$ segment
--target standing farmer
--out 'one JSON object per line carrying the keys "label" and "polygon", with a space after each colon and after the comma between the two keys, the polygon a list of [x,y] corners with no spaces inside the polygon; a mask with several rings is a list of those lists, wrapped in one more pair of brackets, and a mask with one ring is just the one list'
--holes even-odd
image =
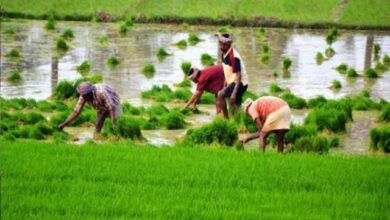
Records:
{"label": "standing farmer", "polygon": [[93,84],[89,82],[81,82],[77,87],[77,92],[80,96],[75,108],[70,116],[62,123],[58,126],[61,130],[66,126],[76,118],[77,118],[86,103],[90,104],[96,109],[97,113],[96,122],[95,127],[94,138],[97,138],[103,126],[106,117],[110,117],[113,128],[114,126],[117,115],[118,117],[121,113],[120,101],[119,97],[112,87],[106,84]]}
{"label": "standing farmer", "polygon": [[278,150],[279,152],[283,152],[284,148],[284,137],[290,128],[291,116],[291,112],[289,107],[287,103],[283,100],[279,98],[271,96],[265,96],[253,101],[250,99],[245,100],[243,105],[243,109],[255,122],[257,126],[257,132],[249,135],[241,142],[246,143],[254,139],[259,138],[259,149],[265,152],[266,139],[270,133],[275,133],[276,135]]}
{"label": "standing farmer", "polygon": [[219,36],[219,45],[222,52],[222,59],[226,83],[226,87],[219,92],[217,98],[217,104],[222,112],[224,117],[228,119],[228,114],[226,105],[225,98],[228,97],[233,114],[237,111],[237,109],[241,104],[243,95],[247,89],[248,85],[248,78],[245,67],[244,63],[240,55],[232,46],[233,40],[229,34],[223,34]]}
{"label": "standing farmer", "polygon": [[[209,92],[217,96],[218,92],[223,88],[225,79],[222,65],[215,65],[203,69],[202,71],[195,67],[190,69],[189,73],[189,79],[193,81],[193,82],[197,84],[196,91],[183,107],[183,110],[191,105],[193,105],[194,110],[196,108],[196,104],[202,95],[204,91]],[[217,113],[221,111],[218,105],[216,105],[216,109]]]}

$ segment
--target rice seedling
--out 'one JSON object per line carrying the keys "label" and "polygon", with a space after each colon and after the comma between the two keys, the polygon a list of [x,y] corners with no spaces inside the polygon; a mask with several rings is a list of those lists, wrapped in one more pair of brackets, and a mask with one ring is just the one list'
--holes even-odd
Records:
{"label": "rice seedling", "polygon": [[125,25],[128,27],[130,27],[134,25],[133,23],[133,19],[132,19],[131,15],[128,15],[127,19],[126,20]]}
{"label": "rice seedling", "polygon": [[316,56],[315,60],[316,58],[316,62],[319,66],[320,65],[323,63],[324,60],[324,57],[322,53],[321,52],[317,52]]}
{"label": "rice seedling", "polygon": [[390,67],[390,56],[387,54],[386,53],[383,57],[383,59],[382,63],[388,68]]}
{"label": "rice seedling", "polygon": [[190,33],[188,39],[188,43],[189,41],[190,45],[194,46],[195,45],[201,41],[202,41],[196,34],[192,33]]}
{"label": "rice seedling", "polygon": [[15,29],[10,28],[6,30],[2,33],[9,35],[14,35],[16,33]]}
{"label": "rice seedling", "polygon": [[181,64],[181,68],[185,76],[187,76],[187,73],[188,75],[190,69],[192,65],[192,63],[190,62],[182,62]]}
{"label": "rice seedling", "polygon": [[147,113],[148,113],[150,117],[155,117],[159,118],[162,115],[169,113],[169,111],[163,104],[157,103],[159,104],[154,104],[145,110],[146,112]]}
{"label": "rice seedling", "polygon": [[141,131],[141,124],[140,120],[137,119],[130,116],[129,116],[124,115],[117,118],[114,129],[110,126],[111,122],[106,121],[103,130],[102,134],[103,136],[114,135],[125,138],[129,138],[135,140],[143,140],[143,137]]}
{"label": "rice seedling", "polygon": [[379,60],[380,56],[379,58],[379,53],[381,49],[381,46],[380,45],[376,43],[377,44],[374,44],[373,48],[374,60]]}
{"label": "rice seedling", "polygon": [[345,113],[333,108],[327,108],[319,107],[321,108],[316,108],[311,111],[307,116],[304,121],[305,124],[312,124],[316,125],[319,131],[325,130],[325,129],[330,131],[337,132],[345,132],[346,130],[346,124],[348,120],[346,115]]}
{"label": "rice seedling", "polygon": [[257,126],[253,120],[244,112],[243,112],[241,108],[234,116],[234,120],[237,124],[239,127],[239,131],[242,132],[246,132],[253,133],[257,131]]}
{"label": "rice seedling", "polygon": [[45,29],[48,30],[54,30],[56,27],[56,21],[54,17],[55,16],[50,16],[49,19],[45,25]]}
{"label": "rice seedling", "polygon": [[175,45],[179,48],[183,50],[187,48],[187,41],[185,40],[181,40],[175,43]]}
{"label": "rice seedling", "polygon": [[177,111],[170,111],[170,112],[161,116],[161,121],[164,126],[168,129],[180,129],[184,128],[185,124],[184,115],[181,113]]}
{"label": "rice seedling", "polygon": [[108,43],[108,37],[107,36],[103,36],[99,38],[99,43],[102,45],[107,45]]}
{"label": "rice seedling", "polygon": [[378,61],[375,63],[375,67],[374,67],[377,72],[379,73],[383,73],[383,72],[387,71],[388,67],[382,63]]}
{"label": "rice seedling", "polygon": [[174,85],[177,87],[182,88],[191,88],[192,86],[192,82],[188,79],[185,77],[184,77],[183,81]]}
{"label": "rice seedling", "polygon": [[144,110],[143,108],[138,108],[130,104],[130,103],[127,102],[122,104],[122,108],[123,114],[137,115],[141,115]]}
{"label": "rice seedling", "polygon": [[66,42],[63,38],[58,38],[56,42],[56,46],[57,50],[62,51],[63,51],[63,52],[68,50],[69,48],[68,44]]}
{"label": "rice seedling", "polygon": [[161,47],[157,50],[156,55],[160,61],[161,61],[166,58],[166,57],[170,55],[164,48]]}
{"label": "rice seedling", "polygon": [[20,58],[21,56],[20,52],[18,51],[20,50],[13,48],[15,49],[12,49],[8,52],[6,53],[5,57],[10,58]]}
{"label": "rice seedling", "polygon": [[286,57],[284,58],[283,59],[283,71],[288,71],[292,63],[292,60],[287,57]]}
{"label": "rice seedling", "polygon": [[344,63],[340,64],[340,65],[336,67],[336,70],[341,74],[346,74],[348,69],[348,65]]}
{"label": "rice seedling", "polygon": [[60,100],[67,99],[71,97],[75,97],[76,95],[76,90],[74,85],[75,84],[71,82],[66,80],[63,80],[58,83],[56,87],[53,96],[56,98],[54,99]]}
{"label": "rice seedling", "polygon": [[120,23],[119,29],[119,33],[122,34],[126,34],[129,30],[128,25],[127,27],[126,23],[122,23],[121,25]]}
{"label": "rice seedling", "polygon": [[147,64],[143,67],[142,72],[147,78],[152,78],[154,76],[155,72],[155,68],[153,64],[149,63]]}
{"label": "rice seedling", "polygon": [[208,92],[205,93],[204,92],[198,102],[200,104],[215,104],[215,95],[210,93],[206,93]]}
{"label": "rice seedling", "polygon": [[191,91],[187,90],[188,89],[178,88],[180,89],[176,89],[173,93],[173,97],[176,99],[186,101],[190,99],[192,95]]}
{"label": "rice seedling", "polygon": [[262,48],[262,53],[267,54],[269,53],[269,48],[268,44],[264,44]]}
{"label": "rice seedling", "polygon": [[389,153],[390,151],[390,126],[386,125],[388,126],[386,126],[382,128],[374,128],[370,129],[370,149],[374,150],[375,151],[380,150],[384,152]]}
{"label": "rice seedling", "polygon": [[72,40],[74,38],[74,34],[72,29],[69,28],[64,31],[64,32],[61,36],[66,40]]}
{"label": "rice seedling", "polygon": [[274,78],[275,76],[275,78],[279,76],[278,72],[277,71],[273,71],[272,74]]}
{"label": "rice seedling", "polygon": [[261,29],[260,27],[256,33],[256,39],[261,41],[263,38],[265,34],[265,30],[262,26]]}
{"label": "rice seedling", "polygon": [[337,80],[333,80],[332,83],[332,89],[337,90],[341,89],[342,87],[342,86],[341,82]]}
{"label": "rice seedling", "polygon": [[269,54],[262,54],[261,57],[261,62],[266,65],[269,64],[270,57]]}
{"label": "rice seedling", "polygon": [[88,60],[83,61],[80,65],[79,64],[76,68],[76,69],[79,73],[83,75],[90,72],[91,66]]}
{"label": "rice seedling", "polygon": [[216,118],[210,123],[203,126],[199,128],[193,128],[188,130],[186,134],[185,140],[189,141],[190,143],[197,144],[204,144],[208,145],[212,143],[215,143],[228,146],[233,146],[237,142],[238,138],[237,126],[234,122],[225,120],[220,118]]}
{"label": "rice seedling", "polygon": [[204,54],[201,54],[201,62],[203,66],[210,66],[214,65],[214,64],[216,60],[215,58],[214,58],[210,55],[206,53],[202,53]]}
{"label": "rice seedling", "polygon": [[339,135],[332,135],[329,140],[329,147],[331,148],[335,148],[340,146],[340,139]]}
{"label": "rice seedling", "polygon": [[365,75],[369,78],[378,78],[379,76],[375,69],[371,68],[370,68],[365,71]]}
{"label": "rice seedling", "polygon": [[270,84],[269,89],[270,93],[277,93],[285,91],[281,88],[281,86],[280,88],[278,84],[273,82],[273,83]]}
{"label": "rice seedling", "polygon": [[19,71],[14,71],[10,73],[7,77],[7,79],[8,81],[16,83],[21,81],[22,79],[22,77]]}
{"label": "rice seedling", "polygon": [[231,33],[232,31],[232,30],[230,26],[225,26],[220,28],[219,27],[218,32],[222,34],[225,33]]}
{"label": "rice seedling", "polygon": [[293,94],[289,92],[284,92],[284,93],[280,95],[280,99],[281,98],[286,101],[291,108],[298,109],[302,109],[308,106],[304,98],[298,97]]}
{"label": "rice seedling", "polygon": [[346,73],[347,75],[347,77],[358,77],[358,75],[355,69],[353,68],[349,68]]}
{"label": "rice seedling", "polygon": [[390,122],[390,105],[388,104],[383,107],[382,108],[381,112],[378,118],[379,121],[382,122]]}
{"label": "rice seedling", "polygon": [[55,131],[54,133],[53,131],[53,135],[54,143],[58,144],[63,143],[65,143],[70,140],[70,135],[68,133],[59,131]]}
{"label": "rice seedling", "polygon": [[333,48],[329,47],[325,50],[325,55],[329,58],[333,57],[335,54],[336,53]]}
{"label": "rice seedling", "polygon": [[107,65],[112,68],[117,66],[120,62],[118,58],[114,56],[109,56],[106,61]]}
{"label": "rice seedling", "polygon": [[292,151],[307,152],[325,153],[329,152],[330,144],[327,138],[319,135],[314,135],[312,136],[304,137],[300,137],[292,146]]}
{"label": "rice seedling", "polygon": [[336,42],[338,38],[340,35],[337,29],[333,27],[332,29],[331,27],[328,31],[325,39],[328,45],[330,46],[335,42]]}

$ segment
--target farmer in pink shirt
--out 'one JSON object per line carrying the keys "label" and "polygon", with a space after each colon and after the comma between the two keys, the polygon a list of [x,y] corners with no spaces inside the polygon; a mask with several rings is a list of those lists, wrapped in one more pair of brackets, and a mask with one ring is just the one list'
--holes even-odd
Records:
{"label": "farmer in pink shirt", "polygon": [[287,103],[283,100],[279,98],[271,96],[265,96],[261,97],[254,101],[248,99],[244,102],[243,106],[243,110],[254,120],[256,124],[258,129],[256,133],[250,134],[241,141],[244,143],[246,143],[254,139],[259,138],[259,149],[265,152],[266,139],[270,133],[275,133],[279,152],[283,152],[284,148],[284,136],[288,131],[290,129],[291,115],[290,109]]}

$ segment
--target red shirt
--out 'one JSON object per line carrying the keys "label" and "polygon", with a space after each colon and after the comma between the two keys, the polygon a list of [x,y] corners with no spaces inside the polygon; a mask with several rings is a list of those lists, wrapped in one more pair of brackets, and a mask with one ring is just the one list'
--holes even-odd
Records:
{"label": "red shirt", "polygon": [[202,70],[201,71],[198,81],[197,86],[197,91],[205,91],[216,94],[224,87],[224,83],[225,79],[224,78],[224,74],[222,65],[215,65],[206,68]]}

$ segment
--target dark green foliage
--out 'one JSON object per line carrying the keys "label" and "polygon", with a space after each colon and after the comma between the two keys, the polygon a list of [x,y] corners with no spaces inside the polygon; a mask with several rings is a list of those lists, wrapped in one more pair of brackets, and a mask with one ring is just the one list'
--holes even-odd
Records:
{"label": "dark green foliage", "polygon": [[329,47],[325,50],[325,55],[329,58],[333,57],[335,54],[336,53],[333,48]]}
{"label": "dark green foliage", "polygon": [[378,62],[375,63],[375,70],[380,73],[382,73],[386,71],[387,70],[387,66],[382,63],[378,61]]}
{"label": "dark green foliage", "polygon": [[109,65],[107,66],[114,67],[120,63],[119,59],[118,58],[114,56],[110,56],[109,58],[108,56],[106,63]]}
{"label": "dark green foliage", "polygon": [[177,111],[172,111],[166,114],[165,114],[161,117],[161,121],[164,126],[168,129],[180,129],[184,128],[185,124],[184,115]]}
{"label": "dark green foliage", "polygon": [[46,24],[45,25],[45,29],[48,30],[54,30],[56,27],[56,21],[54,17],[55,16],[50,16],[50,17]]}
{"label": "dark green foliage", "polygon": [[20,82],[22,79],[22,77],[19,71],[14,71],[10,73],[11,74],[7,76],[7,80],[11,82]]}
{"label": "dark green foliage", "polygon": [[159,117],[164,114],[169,113],[169,110],[162,104],[153,104],[153,105],[146,109],[146,111],[150,116],[151,117]]}
{"label": "dark green foliage", "polygon": [[290,58],[286,57],[283,59],[283,70],[286,71],[289,69],[292,63],[292,60]]}
{"label": "dark green foliage", "polygon": [[373,50],[374,56],[374,60],[378,60],[379,58],[379,53],[381,49],[381,46],[378,44],[374,44]]}
{"label": "dark green foliage", "polygon": [[340,65],[336,67],[336,70],[341,74],[345,74],[346,73],[348,69],[348,65],[344,63],[340,64]]}
{"label": "dark green foliage", "polygon": [[39,122],[46,122],[46,120],[42,114],[34,112],[30,112],[28,113],[24,113],[22,118],[18,118],[25,124],[35,124]]}
{"label": "dark green foliage", "polygon": [[0,98],[0,102],[1,110],[14,109],[14,110],[31,109],[37,107],[37,103],[34,99],[16,98],[10,99],[8,100],[1,97]]}
{"label": "dark green foliage", "polygon": [[70,48],[69,47],[66,42],[63,38],[58,38],[56,42],[56,46],[57,50],[62,51],[66,51]]}
{"label": "dark green foliage", "polygon": [[387,54],[385,54],[383,58],[383,64],[389,68],[390,66],[390,56]]}
{"label": "dark green foliage", "polygon": [[334,90],[338,90],[342,88],[342,86],[341,82],[337,80],[333,80],[332,83],[332,87]]}
{"label": "dark green foliage", "polygon": [[237,113],[234,116],[234,120],[239,126],[240,127],[240,131],[242,131],[242,125],[245,129],[243,130],[246,132],[253,133],[257,131],[257,126],[253,120],[244,112],[243,113],[242,109],[239,109]]}
{"label": "dark green foliage", "polygon": [[[29,126],[28,133],[28,138],[33,139],[39,140],[43,140],[45,137],[44,133],[42,133],[42,132],[38,127],[32,126],[30,128]],[[22,138],[23,138],[24,135],[18,135]]]}
{"label": "dark green foliage", "polygon": [[267,54],[268,54],[269,50],[269,46],[266,44],[264,44],[262,48],[262,53]]}
{"label": "dark green foliage", "polygon": [[355,69],[353,68],[349,68],[347,71],[347,77],[357,77],[358,75]]}
{"label": "dark green foliage", "polygon": [[45,122],[41,122],[39,123],[34,125],[34,127],[36,127],[39,132],[46,136],[51,135],[53,133],[53,129],[46,123]]}
{"label": "dark green foliage", "polygon": [[233,122],[225,120],[220,118],[217,118],[213,120],[213,122],[205,125],[199,128],[195,128],[187,130],[186,138],[190,143],[199,144],[210,144],[214,142],[222,145],[233,146],[237,142],[238,138],[238,133],[236,124]]}
{"label": "dark green foliage", "polygon": [[270,93],[276,93],[283,92],[283,89],[281,87],[280,88],[278,84],[273,82],[273,83],[270,84],[269,89]]}
{"label": "dark green foliage", "polygon": [[289,92],[286,92],[282,94],[281,93],[280,98],[281,98],[286,101],[291,108],[297,109],[301,109],[307,107],[307,104],[304,98],[298,97],[293,94]]}
{"label": "dark green foliage", "polygon": [[264,64],[269,64],[270,57],[269,54],[262,54],[261,57],[261,62]]}
{"label": "dark green foliage", "polygon": [[337,29],[333,27],[334,28],[329,29],[326,36],[326,39],[325,39],[327,43],[329,46],[333,44],[337,39],[339,36],[338,30]]}
{"label": "dark green foliage", "polygon": [[5,34],[12,35],[16,33],[17,32],[13,29],[8,29],[3,32]]}
{"label": "dark green foliage", "polygon": [[55,89],[54,96],[56,99],[60,100],[67,99],[71,97],[75,97],[77,93],[76,88],[72,82],[65,80],[63,80],[58,83]]}
{"label": "dark green foliage", "polygon": [[122,23],[119,27],[119,32],[122,34],[126,34],[127,33],[129,29],[127,25],[125,24],[127,23]]}
{"label": "dark green foliage", "polygon": [[175,44],[178,48],[183,49],[183,50],[187,48],[187,41],[185,40],[181,40],[176,43]]}
{"label": "dark green foliage", "polygon": [[54,142],[58,144],[59,143],[64,143],[68,141],[69,139],[70,141],[70,136],[69,134],[65,132],[55,131],[53,134]]}
{"label": "dark green foliage", "polygon": [[156,117],[150,117],[149,119],[142,124],[142,129],[149,130],[154,130],[160,128],[160,123],[158,118]]}
{"label": "dark green foliage", "polygon": [[17,58],[21,57],[21,55],[19,51],[20,50],[18,50],[14,48],[15,49],[11,49],[8,53],[6,53],[5,57],[10,58]]}
{"label": "dark green foliage", "polygon": [[45,100],[40,101],[38,102],[38,106],[37,106],[40,111],[45,112],[51,112],[56,109],[56,106],[50,102]]}
{"label": "dark green foliage", "polygon": [[201,41],[201,40],[196,34],[190,33],[188,39],[188,43],[189,41],[190,45],[195,45]]}
{"label": "dark green foliage", "polygon": [[329,147],[331,148],[335,148],[340,146],[340,137],[337,135],[333,135],[329,140]]}
{"label": "dark green foliage", "polygon": [[184,74],[187,75],[188,75],[190,69],[192,65],[191,62],[182,62],[181,64],[181,68]]}
{"label": "dark green foliage", "polygon": [[317,52],[316,57],[316,61],[318,65],[322,64],[323,60],[324,62],[324,57],[322,53],[321,52]]}
{"label": "dark green foliage", "polygon": [[380,109],[381,107],[379,103],[377,103],[369,98],[369,94],[368,96],[360,95],[362,96],[354,96],[350,97],[351,102],[353,110],[358,110],[362,111],[367,110]]}
{"label": "dark green foliage", "polygon": [[313,124],[305,125],[299,125],[291,124],[290,129],[286,134],[285,137],[285,143],[288,144],[292,144],[296,142],[299,138],[304,137],[312,136],[317,134],[317,126]]}
{"label": "dark green foliage", "polygon": [[323,96],[316,96],[316,97],[309,99],[307,103],[308,107],[311,108],[317,107],[322,105],[327,102],[327,99]]}
{"label": "dark green foliage", "polygon": [[107,36],[103,36],[99,38],[99,42],[101,45],[105,45],[108,44],[108,37]]}
{"label": "dark green foliage", "polygon": [[129,103],[123,103],[122,106],[122,110],[124,114],[139,115],[145,110],[142,108],[138,108],[133,106]]}
{"label": "dark green foliage", "polygon": [[205,94],[204,92],[198,102],[200,104],[215,104],[215,95],[211,93],[205,92]]}
{"label": "dark green foliage", "polygon": [[378,74],[375,69],[371,68],[370,68],[365,71],[365,75],[369,78],[378,78]]}
{"label": "dark green foliage", "polygon": [[[0,135],[3,135],[8,132],[6,131],[11,131],[17,129],[19,127],[16,123],[16,121],[11,119],[12,118],[7,118],[1,117],[0,124]],[[10,115],[9,117],[11,117]]]}
{"label": "dark green foliage", "polygon": [[61,36],[65,39],[68,40],[72,40],[74,38],[74,34],[72,29],[68,28],[68,30],[67,28]]}
{"label": "dark green foliage", "polygon": [[203,66],[210,66],[214,65],[215,61],[216,61],[213,57],[208,54],[205,53],[201,55],[201,62]]}
{"label": "dark green foliage", "polygon": [[114,130],[111,126],[111,123],[107,119],[104,125],[102,135],[104,136],[113,135],[121,137],[126,138],[141,140],[143,139],[143,137],[141,131],[141,121],[138,119],[129,116],[124,115],[117,118]]}
{"label": "dark green foliage", "polygon": [[192,94],[189,90],[181,88],[178,89],[173,92],[173,94],[175,99],[177,99],[185,101],[189,100],[191,98]]}
{"label": "dark green foliage", "polygon": [[308,124],[313,124],[317,126],[318,130],[322,131],[326,129],[330,131],[337,132],[345,132],[346,130],[346,124],[348,120],[347,115],[343,112],[333,108],[317,108],[315,109],[314,109],[309,113],[305,119],[304,123],[307,125]]}
{"label": "dark green foliage", "polygon": [[346,99],[334,100],[329,100],[325,103],[321,104],[320,107],[324,109],[334,109],[345,114],[347,118],[347,121],[353,121],[352,112],[353,101],[351,99],[347,98]]}
{"label": "dark green foliage", "polygon": [[129,15],[126,20],[125,24],[128,28],[129,27],[133,26],[133,20],[131,16]]}
{"label": "dark green foliage", "polygon": [[390,153],[390,126],[386,125],[388,126],[381,128],[374,128],[370,130],[370,148],[375,151],[380,150],[381,150],[387,153]]}
{"label": "dark green foliage", "polygon": [[81,64],[76,67],[76,69],[79,73],[84,74],[90,72],[91,66],[88,60],[85,60],[85,61],[81,63]]}
{"label": "dark green foliage", "polygon": [[[141,96],[143,97],[141,98],[151,99],[155,99],[161,95],[163,97],[167,95],[165,94],[169,94],[173,92],[172,91],[167,85],[158,86],[154,85],[151,90],[142,91]],[[165,101],[167,101],[169,100],[167,96]]]}
{"label": "dark green foliage", "polygon": [[300,138],[293,144],[292,149],[293,151],[308,152],[325,153],[329,152],[330,144],[327,138],[319,135],[315,135],[315,136],[302,137]]}
{"label": "dark green foliage", "polygon": [[155,68],[153,64],[149,63],[147,64],[143,67],[142,72],[147,78],[151,78],[153,77],[155,72]]}
{"label": "dark green foliage", "polygon": [[379,117],[379,121],[386,122],[390,122],[390,105],[385,105],[382,109]]}
{"label": "dark green foliage", "polygon": [[[83,110],[82,111],[79,116],[68,125],[68,126],[72,127],[73,126],[77,126],[81,125],[85,123],[89,123],[93,124],[95,122],[96,118],[96,112],[92,108],[88,106],[84,106]],[[57,127],[59,124],[63,122],[71,115],[71,111],[66,111],[57,114],[51,117],[50,122],[53,127]]]}
{"label": "dark green foliage", "polygon": [[163,48],[161,47],[157,50],[156,55],[160,61],[164,59],[165,57],[171,55]]}

